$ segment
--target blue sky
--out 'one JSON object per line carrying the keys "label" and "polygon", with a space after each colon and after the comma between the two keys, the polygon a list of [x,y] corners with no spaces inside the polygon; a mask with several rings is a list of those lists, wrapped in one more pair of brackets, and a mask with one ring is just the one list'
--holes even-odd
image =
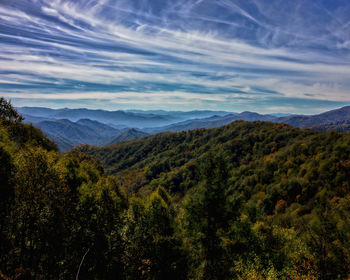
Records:
{"label": "blue sky", "polygon": [[177,110],[205,109],[234,111],[239,112],[248,110],[265,113],[282,112],[311,114],[350,104],[350,1],[346,0],[132,0],[65,1],[56,0],[0,0],[0,95],[10,99],[15,106],[43,106],[55,108],[69,107],[74,108],[83,107],[113,110],[120,109],[154,109]]}

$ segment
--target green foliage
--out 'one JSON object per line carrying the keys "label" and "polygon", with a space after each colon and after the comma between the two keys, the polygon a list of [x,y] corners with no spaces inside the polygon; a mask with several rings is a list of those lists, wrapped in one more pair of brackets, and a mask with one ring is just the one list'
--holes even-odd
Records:
{"label": "green foliage", "polygon": [[169,196],[163,188],[158,188],[144,203],[138,199],[131,199],[130,206],[126,218],[126,225],[124,231],[124,238],[126,246],[125,251],[125,262],[127,266],[127,275],[126,279],[186,279],[187,266],[186,261],[186,257],[182,248],[182,241],[176,233],[175,214],[172,203]]}
{"label": "green foliage", "polygon": [[[7,202],[12,199],[13,193],[13,188],[11,184],[11,177],[13,170],[14,166],[13,165],[13,160],[11,156],[11,154],[10,147],[3,142],[1,143],[0,144],[0,163],[1,161],[0,170],[0,191],[1,195],[0,200],[0,213],[2,213],[6,210]],[[6,137],[6,132],[0,130],[0,133],[3,133],[2,137]]]}
{"label": "green foliage", "polygon": [[[247,269],[257,273],[262,272],[263,278],[269,278],[272,274],[279,279],[288,279],[292,277],[296,279],[315,279],[346,278],[349,272],[349,264],[345,230],[350,222],[326,207],[337,196],[341,201],[349,194],[350,186],[350,135],[345,133],[319,133],[308,130],[298,130],[287,125],[256,122],[250,123],[239,121],[227,126],[209,130],[200,129],[186,132],[155,135],[149,138],[107,147],[95,148],[87,146],[81,147],[83,151],[100,158],[108,172],[114,174],[125,190],[131,193],[137,192],[140,197],[148,196],[150,192],[160,185],[167,189],[177,202],[181,214],[179,218],[183,239],[191,260],[190,273],[194,278],[237,277]],[[225,179],[219,171],[229,170]],[[224,271],[225,277],[221,275],[218,271]],[[243,269],[236,270],[238,264]],[[209,275],[212,266],[214,272]],[[329,222],[330,217],[337,217]]]}
{"label": "green foliage", "polygon": [[225,266],[225,257],[223,249],[221,245],[221,238],[228,225],[229,220],[234,220],[234,215],[230,215],[227,202],[228,192],[227,194],[228,187],[227,183],[228,173],[227,167],[224,161],[221,157],[216,157],[211,152],[203,161],[201,167],[201,172],[203,180],[199,186],[187,198],[184,204],[184,211],[182,219],[182,223],[184,230],[185,239],[190,249],[192,257],[192,261],[196,264],[197,268],[193,273],[197,279],[227,279],[229,275]]}
{"label": "green foliage", "polygon": [[281,124],[236,122],[227,126],[210,130],[200,129],[186,132],[162,134],[140,140],[98,148],[83,146],[64,154],[58,154],[56,146],[37,129],[24,124],[9,103],[2,99],[0,133],[0,277],[9,279],[23,277],[27,279],[75,279],[79,267],[79,279],[320,279],[350,279],[350,134],[336,132],[322,133],[297,129]]}
{"label": "green foliage", "polygon": [[18,121],[22,121],[24,118],[12,107],[11,103],[2,97],[0,97],[0,120],[3,121],[7,121],[11,120]]}
{"label": "green foliage", "polygon": [[58,150],[57,146],[54,142],[47,138],[43,135],[42,131],[30,124],[25,124],[18,121],[14,121],[10,120],[3,124],[7,130],[9,137],[14,143],[21,148],[25,146],[39,146],[49,151],[56,151]]}

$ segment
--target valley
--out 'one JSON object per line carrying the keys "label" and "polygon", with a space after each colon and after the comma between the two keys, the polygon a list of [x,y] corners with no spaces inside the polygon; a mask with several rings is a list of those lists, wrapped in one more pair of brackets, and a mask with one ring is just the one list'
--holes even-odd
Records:
{"label": "valley", "polygon": [[45,108],[28,107],[16,109],[24,116],[26,123],[31,123],[41,129],[42,129],[45,135],[56,142],[61,152],[65,152],[74,147],[81,144],[87,144],[101,146],[135,139],[144,137],[148,135],[166,132],[178,132],[201,128],[214,128],[222,126],[238,120],[251,121],[264,121],[288,124],[300,128],[309,128],[321,131],[335,130],[336,131],[349,131],[349,127],[347,123],[350,122],[350,106],[345,107],[326,112],[316,115],[297,115],[279,116],[280,114],[265,115],[252,112],[233,113],[221,111],[191,111],[187,112],[165,111],[111,111],[80,109],[60,109],[56,110]]}

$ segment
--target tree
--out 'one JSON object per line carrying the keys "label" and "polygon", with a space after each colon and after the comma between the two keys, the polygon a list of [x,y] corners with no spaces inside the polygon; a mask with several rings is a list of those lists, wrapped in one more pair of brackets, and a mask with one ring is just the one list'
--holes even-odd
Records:
{"label": "tree", "polygon": [[[10,214],[13,209],[14,190],[12,177],[14,172],[14,167],[12,158],[10,150],[7,144],[5,139],[0,139],[0,253],[0,264],[7,264],[8,259],[5,253],[11,249],[10,243],[10,239],[8,233],[8,226]],[[6,138],[5,132],[0,126],[0,138]]]}
{"label": "tree", "polygon": [[[40,275],[45,272],[49,275],[54,275],[58,268],[57,264],[60,260],[62,252],[62,224],[61,222],[64,210],[62,206],[62,187],[58,179],[58,176],[54,168],[56,157],[56,153],[50,153],[41,148],[30,147],[21,151],[17,156],[15,160],[16,173],[14,177],[15,181],[15,206],[12,215],[12,221],[14,230],[12,244],[15,244],[17,249],[13,251],[12,258],[16,267],[30,268],[35,276]],[[49,273],[45,271],[47,267],[51,268]]]}
{"label": "tree", "polygon": [[[101,177],[99,181],[95,183],[91,182],[83,183],[79,189],[79,201],[77,207],[76,223],[72,228],[69,245],[72,250],[71,262],[77,267],[77,262],[83,253],[89,250],[88,254],[81,269],[80,274],[81,278],[106,279],[122,279],[124,270],[122,262],[122,257],[124,250],[123,242],[121,237],[123,225],[123,213],[126,206],[125,199],[114,179],[109,177],[105,178]],[[75,269],[73,265],[70,269]]]}
{"label": "tree", "polygon": [[227,205],[228,179],[228,174],[227,163],[221,155],[215,156],[210,152],[205,158],[201,167],[203,181],[187,199],[184,206],[182,221],[186,242],[189,247],[192,254],[194,266],[193,272],[198,279],[224,279],[229,277],[228,268],[225,263],[225,258],[224,251],[221,245],[222,237],[228,226],[230,217]]}
{"label": "tree", "polygon": [[186,274],[187,270],[186,263],[186,259],[182,247],[181,241],[176,234],[175,213],[169,196],[164,188],[159,188],[153,192],[148,200],[144,203],[137,199],[131,200],[126,222],[125,231],[125,241],[126,245],[125,258],[125,263],[127,268],[126,275],[126,279],[175,279],[186,279]]}
{"label": "tree", "polygon": [[10,101],[8,101],[2,97],[0,97],[0,119],[4,121],[4,120],[8,120],[21,121],[24,119],[13,107]]}

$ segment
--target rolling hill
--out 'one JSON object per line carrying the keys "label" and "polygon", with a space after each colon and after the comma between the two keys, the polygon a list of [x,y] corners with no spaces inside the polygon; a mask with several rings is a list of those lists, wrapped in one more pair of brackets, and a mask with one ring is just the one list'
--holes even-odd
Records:
{"label": "rolling hill", "polygon": [[279,114],[271,115],[267,114],[265,115],[247,111],[239,114],[216,115],[206,118],[188,120],[184,121],[161,127],[148,128],[142,129],[146,132],[151,133],[157,133],[167,131],[177,132],[200,128],[213,128],[225,125],[237,120],[252,121],[266,121],[289,124],[295,127],[304,128],[310,128],[321,131],[335,130],[340,131],[350,131],[349,127],[346,125],[339,126],[339,123],[350,122],[350,106],[345,107],[315,115],[293,115],[278,117]]}
{"label": "rolling hill", "polygon": [[261,121],[271,121],[275,120],[275,117],[268,115],[263,115],[253,112],[243,112],[239,114],[230,114],[222,116],[215,115],[207,118],[190,120],[185,121],[177,123],[167,126],[155,128],[147,128],[143,130],[150,133],[156,133],[168,131],[176,132],[183,131],[200,128],[214,128],[229,124],[230,123],[237,120],[254,121],[260,120]]}
{"label": "rolling hill", "polygon": [[[252,112],[243,112],[239,114],[224,114],[227,112],[217,111],[168,112],[159,110],[149,111],[143,111],[137,110],[124,112],[122,111],[116,111],[112,112],[100,110],[74,109],[63,109],[55,110],[44,108],[37,108],[25,107],[20,110],[25,113],[26,122],[32,123],[43,130],[48,137],[57,143],[61,151],[66,151],[71,148],[80,144],[105,145],[144,137],[149,134],[155,134],[169,131],[174,132],[184,131],[201,128],[214,128],[226,125],[236,120],[253,121],[265,121],[290,124],[295,127],[305,128],[309,128],[320,131],[334,130],[343,132],[350,131],[350,106],[315,115],[294,115],[279,117],[272,115],[265,115]],[[102,122],[87,118],[81,119],[74,121],[78,116],[88,116],[92,118],[102,119]],[[168,125],[157,126],[158,123],[164,123],[172,122]],[[55,119],[61,116],[66,116],[71,119]],[[179,119],[187,119],[179,122],[175,122]],[[204,118],[193,118],[197,116],[201,116]],[[28,115],[29,114],[36,114],[36,116]],[[144,127],[141,129],[136,127]]]}
{"label": "rolling hill", "polygon": [[335,122],[350,121],[350,106],[346,106],[341,108],[325,112],[320,114],[314,115],[297,115],[278,118],[278,119],[274,121],[284,123],[297,127],[304,128],[310,128],[314,127],[327,126]]}
{"label": "rolling hill", "polygon": [[58,120],[49,120],[41,121],[34,124],[44,132],[47,137],[55,141],[57,144],[61,152],[66,151],[77,145],[82,144],[101,145],[105,143],[114,137],[122,132],[122,130],[119,130],[98,122],[86,119],[78,120],[80,121],[75,122],[65,119]]}
{"label": "rolling hill", "polygon": [[112,139],[105,143],[105,145],[111,145],[115,143],[119,143],[129,141],[138,139],[143,138],[150,135],[142,131],[132,128],[130,129],[128,129],[123,132],[115,137],[112,138]]}
{"label": "rolling hill", "polygon": [[[350,240],[349,204],[350,200],[350,133],[319,132],[308,129],[299,129],[286,124],[256,121],[252,122],[238,121],[216,128],[163,133],[136,140],[101,147],[82,145],[64,154],[58,154],[56,145],[44,136],[39,129],[21,122],[21,117],[7,105],[0,116],[0,191],[0,207],[4,218],[0,220],[1,277],[7,279],[17,277],[45,279],[72,279],[85,256],[82,278],[111,279],[142,279],[146,276],[155,275],[154,279],[330,279],[348,279],[350,274],[349,264]],[[85,120],[73,124],[68,120],[60,120],[61,124],[77,130],[81,126],[92,129],[98,124]],[[223,277],[202,277],[207,270],[198,264],[209,263],[211,271],[222,273]]]}
{"label": "rolling hill", "polygon": [[228,114],[228,112],[218,111],[198,111],[182,112],[174,111],[176,112],[156,111],[142,111],[138,110],[124,111],[119,110],[117,111],[95,110],[81,108],[83,109],[70,109],[66,108],[62,109],[53,109],[38,107],[22,107],[17,108],[18,112],[24,115],[29,116],[32,118],[61,119],[67,119],[74,122],[83,119],[89,119],[108,124],[120,126],[126,126],[132,128],[143,128],[148,127],[163,126],[189,119],[208,117],[215,115],[223,115]]}

